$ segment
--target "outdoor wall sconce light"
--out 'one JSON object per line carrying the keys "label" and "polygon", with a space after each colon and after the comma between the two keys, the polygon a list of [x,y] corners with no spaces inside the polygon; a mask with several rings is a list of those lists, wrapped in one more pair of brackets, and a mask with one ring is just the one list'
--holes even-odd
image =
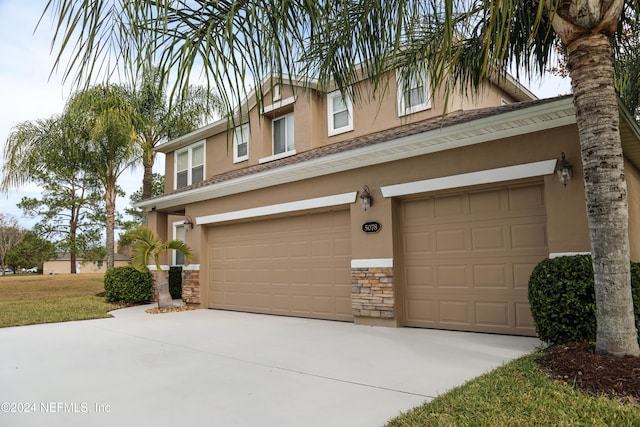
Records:
{"label": "outdoor wall sconce light", "polygon": [[366,185],[364,185],[363,189],[360,194],[360,199],[362,206],[365,211],[369,209],[372,206],[373,202],[372,196],[371,196],[369,187]]}
{"label": "outdoor wall sconce light", "polygon": [[185,215],[185,219],[183,222],[184,227],[185,225],[185,229],[193,229],[194,227],[193,221],[192,221],[191,217]]}
{"label": "outdoor wall sconce light", "polygon": [[556,172],[559,178],[563,183],[566,188],[566,186],[568,181],[570,181],[572,177],[572,166],[566,159],[565,154],[563,151],[561,155],[562,157],[558,163],[556,167]]}

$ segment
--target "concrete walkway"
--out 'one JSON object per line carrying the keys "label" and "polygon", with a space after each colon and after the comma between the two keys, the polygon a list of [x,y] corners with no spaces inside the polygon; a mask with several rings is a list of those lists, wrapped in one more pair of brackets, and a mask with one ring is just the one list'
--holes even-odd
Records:
{"label": "concrete walkway", "polygon": [[531,338],[404,328],[396,329],[362,326],[337,322],[209,310],[201,310],[155,315],[145,313],[146,305],[112,312],[116,318],[0,329],[0,426],[279,426],[381,426],[391,418],[503,363],[533,350],[540,342]]}

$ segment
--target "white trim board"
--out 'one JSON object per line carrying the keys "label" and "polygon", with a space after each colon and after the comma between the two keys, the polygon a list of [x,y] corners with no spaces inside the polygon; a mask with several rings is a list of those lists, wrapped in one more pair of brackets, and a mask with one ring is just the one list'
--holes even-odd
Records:
{"label": "white trim board", "polygon": [[302,200],[253,208],[199,217],[196,218],[196,224],[200,225],[217,223],[241,219],[245,219],[275,214],[293,212],[354,203],[358,192],[345,193]]}
{"label": "white trim board", "polygon": [[393,258],[379,258],[377,259],[351,259],[351,268],[393,268]]}
{"label": "white trim board", "polygon": [[382,194],[385,198],[399,196],[456,188],[474,185],[493,183],[545,175],[554,173],[557,159],[536,162],[461,174],[435,178],[381,187]]}

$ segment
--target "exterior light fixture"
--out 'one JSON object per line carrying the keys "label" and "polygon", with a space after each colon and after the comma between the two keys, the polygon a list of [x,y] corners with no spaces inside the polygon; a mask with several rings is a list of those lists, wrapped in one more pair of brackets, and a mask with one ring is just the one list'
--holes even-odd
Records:
{"label": "exterior light fixture", "polygon": [[373,202],[372,196],[371,196],[369,187],[365,184],[359,196],[363,208],[365,211],[369,209],[372,206]]}
{"label": "exterior light fixture", "polygon": [[565,154],[563,151],[561,155],[562,157],[558,163],[556,167],[556,172],[559,178],[563,183],[566,188],[566,186],[568,181],[570,181],[572,177],[572,166],[566,159]]}
{"label": "exterior light fixture", "polygon": [[185,219],[183,222],[184,227],[185,225],[185,229],[193,229],[194,227],[193,221],[192,220],[190,216],[185,215]]}

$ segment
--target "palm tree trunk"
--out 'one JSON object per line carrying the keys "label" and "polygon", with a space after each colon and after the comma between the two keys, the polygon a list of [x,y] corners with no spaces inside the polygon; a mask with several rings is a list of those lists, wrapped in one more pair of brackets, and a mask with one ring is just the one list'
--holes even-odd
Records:
{"label": "palm tree trunk", "polygon": [[170,308],[174,305],[170,294],[168,280],[168,272],[160,270],[153,272],[154,282],[156,288],[156,292],[158,297],[158,308],[162,309],[165,308]]}
{"label": "palm tree trunk", "polygon": [[115,217],[116,193],[115,182],[114,185],[107,185],[105,189],[106,219],[106,257],[105,257],[107,269],[114,267],[114,257],[115,253],[114,240]]}
{"label": "palm tree trunk", "polygon": [[155,158],[155,154],[153,151],[153,140],[150,135],[143,146],[143,153],[142,160],[144,172],[143,174],[142,193],[142,200],[150,199],[153,195],[153,169]]}
{"label": "palm tree trunk", "polygon": [[584,172],[585,192],[592,253],[597,311],[596,353],[615,355],[640,355],[635,324],[630,279],[627,189],[624,174],[624,160],[619,131],[618,103],[614,85],[613,65],[610,42],[607,36],[600,34],[593,34],[579,38],[568,45],[567,57],[571,77]]}

